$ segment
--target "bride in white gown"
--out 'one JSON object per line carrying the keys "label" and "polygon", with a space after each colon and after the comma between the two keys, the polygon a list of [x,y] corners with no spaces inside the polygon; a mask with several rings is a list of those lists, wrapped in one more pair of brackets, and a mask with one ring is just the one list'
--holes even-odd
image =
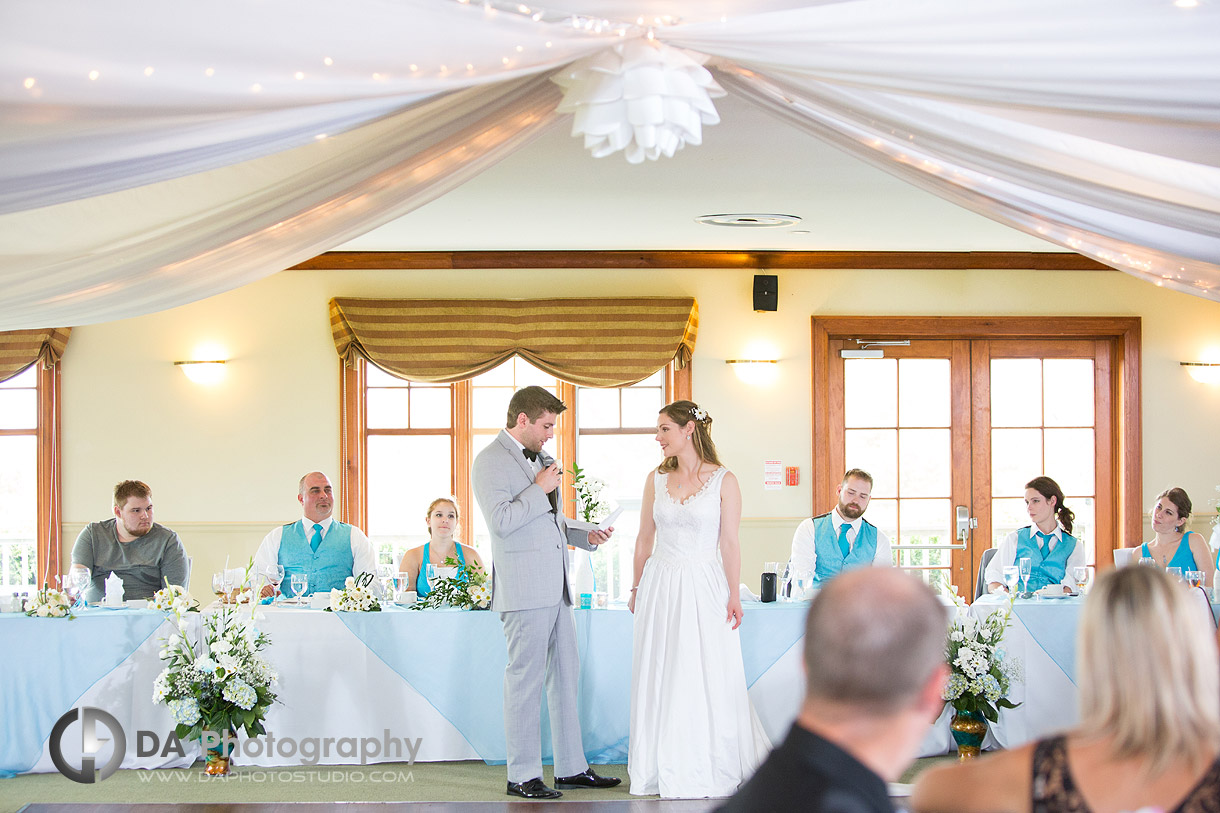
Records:
{"label": "bride in white gown", "polygon": [[711,417],[691,401],[677,401],[660,410],[656,436],[666,460],[646,480],[634,561],[634,584],[630,606],[634,615],[633,668],[628,766],[631,794],[679,798],[730,796],[763,760],[771,747],[748,698],[738,631],[743,612],[737,589],[740,571],[738,530],[742,500],[736,477],[720,464],[710,433]]}

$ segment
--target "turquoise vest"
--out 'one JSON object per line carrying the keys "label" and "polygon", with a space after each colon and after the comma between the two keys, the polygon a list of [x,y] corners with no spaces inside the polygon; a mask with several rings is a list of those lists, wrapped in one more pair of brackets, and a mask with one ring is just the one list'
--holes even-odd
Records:
{"label": "turquoise vest", "polygon": [[[1180,567],[1183,573],[1188,571],[1199,570],[1189,545],[1188,540],[1191,532],[1187,532],[1183,536],[1174,554],[1166,567]],[[1143,543],[1141,557],[1152,557],[1147,544]]]}
{"label": "turquoise vest", "polygon": [[[302,522],[296,521],[283,527],[277,562],[284,567],[285,575],[282,583],[285,595],[291,595],[291,574],[308,574],[308,584],[304,595],[344,588],[346,578],[353,575],[354,560],[351,547],[351,526],[334,520],[315,553],[311,549],[309,540],[302,530]],[[313,533],[312,522],[308,530],[311,537]]]}
{"label": "turquoise vest", "polygon": [[[431,591],[426,578],[426,569],[429,562],[429,557],[430,541],[424,547],[416,585],[418,596],[422,598],[427,596]],[[460,564],[458,574],[459,578],[465,580],[466,573],[465,568],[465,560],[462,552],[460,543],[455,542],[455,546],[457,551],[457,559]]]}
{"label": "turquoise vest", "polygon": [[861,520],[861,525],[848,556],[844,557],[840,549],[830,513],[814,517],[815,585],[821,585],[842,571],[859,567],[872,565],[876,556],[877,528],[865,520]]}
{"label": "turquoise vest", "polygon": [[1013,564],[1019,564],[1021,558],[1029,557],[1031,561],[1031,572],[1028,582],[1028,589],[1034,591],[1051,584],[1062,583],[1066,573],[1066,564],[1076,545],[1076,539],[1068,533],[1061,531],[1061,537],[1054,550],[1044,557],[1039,547],[1037,538],[1032,535],[1031,526],[1027,526],[1018,530],[1015,559]]}

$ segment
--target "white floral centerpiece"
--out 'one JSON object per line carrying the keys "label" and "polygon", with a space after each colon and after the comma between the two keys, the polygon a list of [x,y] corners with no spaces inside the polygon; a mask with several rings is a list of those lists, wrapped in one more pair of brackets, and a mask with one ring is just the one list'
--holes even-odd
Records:
{"label": "white floral centerpiece", "polygon": [[346,577],[344,589],[332,589],[330,596],[330,604],[325,610],[335,612],[360,612],[381,611],[380,601],[371,589],[374,576],[368,573],[363,573],[356,577]]}
{"label": "white floral centerpiece", "polygon": [[486,572],[476,564],[469,562],[463,566],[455,558],[447,557],[442,566],[458,568],[457,574],[451,577],[435,579],[429,594],[412,605],[412,609],[422,609],[443,607],[447,606],[462,609],[487,609],[490,605],[492,593]]}
{"label": "white floral centerpiece", "polygon": [[946,647],[946,659],[951,671],[942,697],[958,711],[981,716],[993,723],[998,722],[998,708],[1012,709],[1018,706],[1006,698],[1012,684],[1024,679],[1020,660],[1007,654],[1001,645],[1011,615],[1013,597],[1004,608],[989,615],[981,622],[969,613],[965,606],[959,603],[957,613],[950,627]]}
{"label": "white floral centerpiece", "polygon": [[[223,604],[202,619],[200,643],[195,644],[186,636],[187,626],[183,617],[190,608],[180,595],[177,600],[170,599],[171,610],[177,618],[178,630],[163,641],[160,658],[167,663],[153,684],[153,702],[167,704],[176,725],[175,732],[179,739],[199,739],[208,731],[218,737],[243,729],[248,737],[265,734],[263,723],[270,705],[277,699],[270,686],[278,680],[278,675],[260,653],[270,644],[269,639],[255,627],[254,604],[247,608]],[[209,773],[228,773],[227,754],[210,748],[207,756]]]}
{"label": "white floral centerpiece", "polygon": [[25,614],[30,617],[51,618],[75,618],[70,609],[72,602],[66,592],[44,586],[42,590],[37,591],[34,596],[27,604]]}
{"label": "white floral centerpiece", "polygon": [[609,512],[609,507],[603,500],[603,493],[606,487],[605,481],[595,477],[586,476],[587,469],[582,469],[578,464],[573,463],[570,471],[573,487],[576,493],[577,511],[580,520],[590,523],[596,523],[602,520]]}
{"label": "white floral centerpiece", "polygon": [[149,609],[172,613],[179,617],[189,612],[199,612],[199,602],[191,596],[183,586],[168,584],[156,592],[147,602],[147,608]]}

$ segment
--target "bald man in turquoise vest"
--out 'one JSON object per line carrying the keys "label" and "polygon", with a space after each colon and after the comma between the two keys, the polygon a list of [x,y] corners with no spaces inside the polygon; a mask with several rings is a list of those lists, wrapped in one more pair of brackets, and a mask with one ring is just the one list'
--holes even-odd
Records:
{"label": "bald man in turquoise vest", "polygon": [[[308,575],[308,583],[303,595],[343,588],[347,577],[364,573],[377,574],[376,554],[369,539],[359,528],[333,519],[334,497],[330,480],[322,472],[311,472],[300,480],[298,498],[304,514],[302,519],[274,528],[262,541],[255,557],[256,572],[262,574],[269,565],[279,564],[284,567],[283,593],[291,596],[291,576],[298,573]],[[270,588],[264,588],[263,595],[271,595]],[[375,592],[379,585],[374,581]]]}
{"label": "bald man in turquoise vest", "polygon": [[790,562],[792,572],[813,572],[815,586],[821,586],[841,572],[858,567],[875,565],[894,566],[889,537],[862,517],[870,500],[873,477],[862,469],[852,469],[845,473],[837,492],[839,504],[830,512],[804,520],[798,527],[793,537]]}

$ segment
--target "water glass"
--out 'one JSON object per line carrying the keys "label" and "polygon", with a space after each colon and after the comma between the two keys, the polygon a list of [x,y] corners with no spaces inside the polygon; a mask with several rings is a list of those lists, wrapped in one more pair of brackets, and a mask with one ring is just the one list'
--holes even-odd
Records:
{"label": "water glass", "polygon": [[1197,570],[1189,570],[1184,573],[1187,584],[1191,587],[1202,587],[1204,572]]}
{"label": "water glass", "polygon": [[1138,560],[1138,564],[1142,565],[1151,566],[1156,566],[1156,560],[1152,557],[1142,557]]}
{"label": "water glass", "polygon": [[432,589],[437,578],[437,565],[429,563],[425,567],[425,578],[430,591]]}
{"label": "water glass", "polygon": [[1020,572],[1018,566],[1014,565],[1010,565],[1003,568],[1003,580],[1010,593],[1014,590],[1019,582],[1020,578]]}
{"label": "water glass", "polygon": [[1183,572],[1181,567],[1177,566],[1166,567],[1167,574],[1177,582],[1180,583],[1183,581]]}
{"label": "water glass", "polygon": [[295,573],[290,575],[290,584],[293,594],[296,598],[296,603],[300,606],[303,602],[303,595],[307,589],[308,585],[308,574],[300,573]]}

